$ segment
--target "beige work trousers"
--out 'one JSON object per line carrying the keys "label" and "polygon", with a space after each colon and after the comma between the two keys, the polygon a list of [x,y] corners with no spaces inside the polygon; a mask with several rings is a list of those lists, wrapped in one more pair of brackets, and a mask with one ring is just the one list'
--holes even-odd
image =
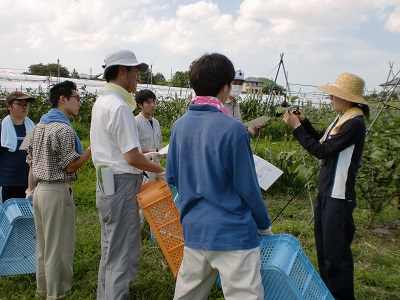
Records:
{"label": "beige work trousers", "polygon": [[71,290],[73,273],[73,263],[75,248],[75,221],[76,211],[72,188],[70,184],[63,182],[39,182],[36,188],[33,196],[34,218],[37,238],[36,245],[36,268],[37,294],[43,296],[47,294],[47,299],[58,299],[62,298]]}
{"label": "beige work trousers", "polygon": [[184,247],[184,256],[178,274],[175,290],[174,300],[204,300],[208,299],[209,294],[219,272],[220,276],[223,293],[226,300],[235,300],[239,299],[254,300],[264,300],[264,289],[262,284],[260,251],[259,247],[247,250],[217,251],[211,251],[195,249]]}

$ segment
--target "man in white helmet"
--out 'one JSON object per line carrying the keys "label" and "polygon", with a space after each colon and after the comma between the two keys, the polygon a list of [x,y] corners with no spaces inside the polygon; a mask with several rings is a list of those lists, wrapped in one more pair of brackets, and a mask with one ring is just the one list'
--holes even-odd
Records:
{"label": "man in white helmet", "polygon": [[[232,117],[242,122],[242,118],[239,105],[238,100],[239,95],[242,93],[243,89],[243,83],[246,81],[244,77],[244,72],[241,70],[239,70],[235,72],[235,76],[233,81],[232,82],[232,87],[231,92],[229,98],[225,104],[224,105],[225,107],[228,111],[231,117]],[[263,127],[260,126],[256,127],[249,127],[247,128],[249,133],[253,135],[258,133],[262,128]]]}

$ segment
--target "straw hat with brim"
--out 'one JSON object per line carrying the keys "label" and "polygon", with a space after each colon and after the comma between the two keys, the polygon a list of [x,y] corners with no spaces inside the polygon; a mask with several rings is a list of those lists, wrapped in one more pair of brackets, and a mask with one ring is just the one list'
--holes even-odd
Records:
{"label": "straw hat with brim", "polygon": [[35,99],[34,97],[27,95],[19,91],[14,91],[10,93],[6,96],[6,103],[10,104],[16,100],[25,100],[29,102],[33,102]]}
{"label": "straw hat with brim", "polygon": [[139,71],[143,73],[147,71],[149,67],[148,64],[144,63],[139,63],[135,55],[132,51],[128,50],[121,50],[110,54],[105,58],[103,67],[104,69],[103,76],[104,78],[106,74],[110,67],[118,65],[125,66],[131,66],[138,67]]}
{"label": "straw hat with brim", "polygon": [[332,95],[348,101],[364,105],[368,105],[367,101],[362,97],[365,85],[364,80],[356,75],[349,73],[342,73],[335,81],[332,85],[323,85],[316,87],[320,90],[330,95]]}

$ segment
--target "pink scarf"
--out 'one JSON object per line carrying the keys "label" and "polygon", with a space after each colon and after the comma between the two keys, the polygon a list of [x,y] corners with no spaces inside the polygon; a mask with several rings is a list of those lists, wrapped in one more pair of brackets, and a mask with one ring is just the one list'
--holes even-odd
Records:
{"label": "pink scarf", "polygon": [[229,113],[222,103],[218,98],[210,96],[197,96],[192,100],[191,99],[190,104],[199,104],[204,105],[204,104],[213,106],[219,110],[223,113],[227,115],[229,115]]}

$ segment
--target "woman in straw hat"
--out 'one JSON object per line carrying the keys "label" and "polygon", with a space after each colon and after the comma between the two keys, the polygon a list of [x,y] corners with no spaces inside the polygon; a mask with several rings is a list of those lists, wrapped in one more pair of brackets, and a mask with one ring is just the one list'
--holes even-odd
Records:
{"label": "woman in straw hat", "polygon": [[355,225],[353,220],[352,213],[356,205],[355,181],[364,146],[366,133],[366,126],[362,115],[369,116],[369,109],[368,104],[362,97],[365,83],[363,79],[351,73],[342,73],[332,85],[318,86],[318,89],[330,95],[332,109],[338,113],[332,124],[323,132],[317,132],[312,126],[309,120],[302,114],[296,114],[292,111],[287,111],[283,119],[288,125],[294,128],[293,135],[310,154],[322,160],[321,168],[317,182],[318,194],[314,203],[314,230],[320,274],[335,299],[354,299],[354,265],[350,246],[355,232]]}

